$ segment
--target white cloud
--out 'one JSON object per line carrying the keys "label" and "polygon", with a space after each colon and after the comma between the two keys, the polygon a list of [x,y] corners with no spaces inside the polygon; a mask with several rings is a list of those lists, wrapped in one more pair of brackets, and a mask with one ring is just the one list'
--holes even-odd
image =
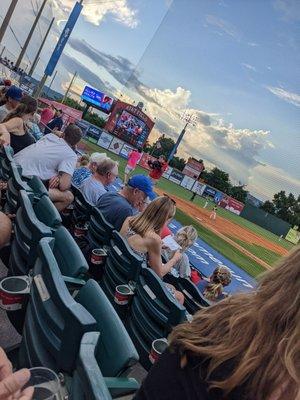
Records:
{"label": "white cloud", "polygon": [[289,21],[296,21],[300,20],[300,13],[299,0],[275,0],[274,3],[274,8],[278,11],[282,13],[283,17],[284,20]]}
{"label": "white cloud", "polygon": [[283,89],[284,88],[270,86],[266,86],[266,89],[279,98],[287,102],[296,106],[296,107],[300,107],[300,95],[296,93],[290,92]]}
{"label": "white cloud", "polygon": [[241,65],[249,70],[256,72],[257,72],[256,68],[252,65],[245,63],[241,63]]}
{"label": "white cloud", "polygon": [[228,35],[236,39],[240,39],[240,35],[236,28],[230,23],[229,22],[214,15],[206,15],[206,20],[207,24],[208,24],[215,27],[219,29]]}
{"label": "white cloud", "polygon": [[258,43],[254,42],[248,42],[247,44],[251,47],[257,47],[260,45]]}
{"label": "white cloud", "polygon": [[248,188],[253,194],[261,198],[265,199],[269,198],[269,199],[273,198],[273,195],[281,190],[284,190],[289,193],[290,192],[297,196],[299,195],[300,191],[300,180],[294,178],[287,174],[283,169],[275,167],[271,165],[262,165],[260,164],[251,170],[251,176],[249,177]]}
{"label": "white cloud", "polygon": [[181,87],[177,87],[175,92],[169,89],[160,90],[156,88],[149,88],[144,90],[146,96],[150,98],[155,102],[161,106],[176,111],[184,110],[187,106],[190,100],[191,92]]}
{"label": "white cloud", "polygon": [[[106,15],[111,14],[114,19],[119,22],[131,28],[135,28],[138,24],[137,11],[129,6],[128,0],[109,1],[105,0],[96,2],[87,0],[84,3],[82,14],[87,21],[94,25],[99,25],[104,19]],[[57,20],[66,19],[74,5],[74,0],[52,0],[52,4],[55,11],[58,15]]]}

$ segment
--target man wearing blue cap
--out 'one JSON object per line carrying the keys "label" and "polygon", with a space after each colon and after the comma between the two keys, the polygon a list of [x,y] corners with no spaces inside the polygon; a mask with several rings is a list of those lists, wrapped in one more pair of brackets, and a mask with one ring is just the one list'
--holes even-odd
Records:
{"label": "man wearing blue cap", "polygon": [[153,200],[156,196],[153,190],[153,185],[151,180],[148,176],[140,175],[135,175],[130,178],[128,182],[119,193],[109,192],[102,195],[99,201],[98,209],[100,210],[107,221],[112,224],[117,231],[120,230],[126,218],[135,214],[151,200]]}
{"label": "man wearing blue cap", "polygon": [[12,85],[13,86],[10,86],[5,95],[5,99],[6,99],[5,103],[0,107],[0,124],[6,116],[11,112],[16,109],[16,108],[19,104],[22,98],[22,90],[16,86]]}

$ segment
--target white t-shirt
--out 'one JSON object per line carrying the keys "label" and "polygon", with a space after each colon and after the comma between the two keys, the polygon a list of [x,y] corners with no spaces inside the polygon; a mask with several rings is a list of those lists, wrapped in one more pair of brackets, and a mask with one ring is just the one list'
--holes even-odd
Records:
{"label": "white t-shirt", "polygon": [[61,172],[67,173],[72,176],[76,166],[77,158],[76,154],[66,142],[64,139],[60,138],[54,134],[50,133],[42,138],[37,142],[29,146],[17,153],[14,157],[15,162],[22,167],[22,176],[37,176],[43,180],[47,180]]}
{"label": "white t-shirt", "polygon": [[79,189],[87,202],[94,206],[98,206],[100,197],[105,193],[107,192],[107,191],[102,183],[94,178],[95,177],[91,176],[83,181],[79,187]]}
{"label": "white t-shirt", "polygon": [[6,104],[5,104],[1,106],[0,107],[0,124],[4,119],[9,113],[11,111],[7,109]]}

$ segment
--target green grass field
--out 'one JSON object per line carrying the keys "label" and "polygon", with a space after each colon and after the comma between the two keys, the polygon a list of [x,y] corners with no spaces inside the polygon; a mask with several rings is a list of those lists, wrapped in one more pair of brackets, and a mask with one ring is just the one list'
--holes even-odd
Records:
{"label": "green grass field", "polygon": [[[184,213],[180,210],[177,210],[176,218],[182,225],[192,224],[197,228],[199,236],[208,244],[238,266],[242,268],[252,276],[255,277],[265,270],[263,267],[248,257],[231,245]],[[278,237],[272,233],[237,215],[219,207],[218,214],[227,219],[265,238],[274,243],[278,244]],[[234,238],[230,238],[256,256],[270,265],[273,265],[280,257],[272,251],[267,250],[260,246],[250,244]],[[192,193],[188,190],[171,182],[163,178],[158,182],[157,187],[169,193],[177,196],[185,200],[189,200]],[[126,160],[107,150],[101,149],[111,157],[119,162],[119,173],[122,179],[124,175],[124,169],[126,165]],[[99,146],[88,141],[84,141],[89,152],[99,151]],[[291,249],[293,245],[285,240],[281,240],[280,245],[287,250]],[[193,203],[203,207],[205,201],[202,197],[197,196]],[[138,166],[134,172],[146,175],[149,172]],[[213,202],[207,207],[212,208]]]}

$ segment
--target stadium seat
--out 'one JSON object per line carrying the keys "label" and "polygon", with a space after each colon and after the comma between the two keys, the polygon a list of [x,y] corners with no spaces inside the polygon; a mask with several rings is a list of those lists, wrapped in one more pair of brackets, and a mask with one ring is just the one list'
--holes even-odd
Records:
{"label": "stadium seat", "polygon": [[81,289],[74,299],[79,303],[94,317],[97,322],[97,330],[101,333],[98,345],[95,354],[96,359],[100,367],[102,373],[105,377],[126,376],[131,368],[138,360],[138,355],[132,342],[124,326],[116,312],[97,282],[91,279]]}
{"label": "stadium seat", "polygon": [[79,189],[72,185],[71,189],[74,195],[74,206],[72,218],[72,221],[74,225],[80,223],[84,223],[88,221],[89,221],[91,212],[93,207],[87,202],[82,194]]}
{"label": "stadium seat", "polygon": [[114,304],[114,295],[116,286],[126,284],[130,282],[136,283],[143,265],[146,266],[142,258],[132,251],[126,240],[116,231],[113,231],[107,258],[104,270],[104,274],[101,282],[101,286],[105,292],[110,301]]}
{"label": "stadium seat", "polygon": [[137,390],[139,384],[132,378],[125,378],[121,377],[113,378],[104,378],[102,372],[101,367],[98,363],[96,356],[101,336],[98,332],[90,332],[84,334],[81,343],[79,355],[77,361],[76,369],[73,376],[70,395],[70,400],[111,400],[111,394],[120,396]]}
{"label": "stadium seat", "polygon": [[104,245],[109,245],[112,234],[114,227],[105,219],[103,215],[98,209],[94,207],[92,211],[87,237],[90,244],[94,248],[98,248]]}
{"label": "stadium seat", "polygon": [[151,366],[149,359],[149,354],[153,340],[160,338],[166,337],[174,326],[186,320],[186,309],[181,305],[177,301],[166,288],[164,282],[149,268],[143,268],[140,273],[128,318],[126,324],[128,332],[134,343],[139,354],[141,364],[147,371]]}
{"label": "stadium seat", "polygon": [[207,307],[212,304],[206,299],[204,297],[195,284],[188,279],[179,277],[175,277],[170,273],[164,276],[164,281],[171,284],[179,291],[183,293],[185,298],[184,305],[189,313],[193,315],[198,310],[203,307]]}
{"label": "stadium seat", "polygon": [[69,400],[111,400],[112,398],[108,390],[104,379],[96,359],[95,354],[96,347],[100,334],[97,332],[90,332],[84,334],[81,342],[80,349],[75,372],[71,384]]}
{"label": "stadium seat", "polygon": [[38,177],[33,177],[30,179],[22,178],[22,171],[21,167],[12,162],[10,165],[10,177],[8,181],[8,186],[6,194],[7,200],[6,207],[6,211],[10,213],[15,213],[19,205],[19,191],[24,190],[28,192],[32,192],[36,198],[40,198],[44,195],[48,195],[46,188]]}
{"label": "stadium seat", "polygon": [[60,226],[54,233],[53,252],[57,263],[61,272],[65,277],[78,278],[84,278],[88,271],[88,265],[82,253],[74,239],[68,230],[64,226]]}
{"label": "stadium seat", "polygon": [[87,310],[80,304],[76,302],[70,294],[65,284],[51,248],[53,239],[49,238],[42,238],[38,247],[38,256],[34,268],[33,279],[30,300],[27,308],[25,324],[19,354],[19,363],[20,367],[34,367],[41,366],[49,368],[57,372],[61,371],[72,374],[75,368],[77,358],[82,337],[85,332],[96,331],[97,325],[95,320]]}
{"label": "stadium seat", "polygon": [[0,148],[0,179],[7,181],[9,179],[10,175],[10,165],[13,160],[13,157],[14,153],[12,148],[8,145],[5,145]]}
{"label": "stadium seat", "polygon": [[9,266],[10,268],[10,274],[15,275],[23,275],[28,274],[29,270],[33,267],[36,257],[36,250],[39,240],[43,237],[51,237],[53,234],[53,230],[39,219],[36,214],[33,206],[34,198],[33,194],[25,191],[21,189],[19,196],[20,206],[16,214],[14,232],[14,238],[12,244],[11,254]]}
{"label": "stadium seat", "polygon": [[51,200],[48,196],[43,196],[35,202],[34,201],[33,207],[35,212],[38,219],[51,228],[54,229],[61,225],[62,221],[60,215],[58,211]]}

